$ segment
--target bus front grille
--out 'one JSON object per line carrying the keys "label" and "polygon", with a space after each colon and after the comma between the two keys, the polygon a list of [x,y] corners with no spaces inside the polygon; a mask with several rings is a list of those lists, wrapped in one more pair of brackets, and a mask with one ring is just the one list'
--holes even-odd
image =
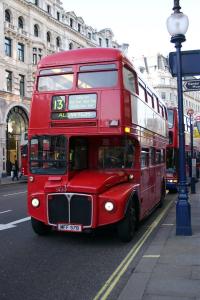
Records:
{"label": "bus front grille", "polygon": [[62,194],[52,194],[48,195],[48,214],[49,224],[55,225],[59,223],[63,223],[80,224],[87,227],[91,226],[92,220],[92,200],[91,196],[87,195],[68,193]]}

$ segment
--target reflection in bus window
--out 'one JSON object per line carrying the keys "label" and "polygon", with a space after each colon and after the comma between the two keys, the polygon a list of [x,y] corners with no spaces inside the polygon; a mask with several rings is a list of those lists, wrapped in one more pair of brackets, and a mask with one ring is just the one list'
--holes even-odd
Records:
{"label": "reflection in bus window", "polygon": [[169,129],[173,128],[174,124],[174,114],[173,110],[169,109],[168,109],[167,113],[168,111],[168,127]]}
{"label": "reflection in bus window", "polygon": [[39,77],[38,84],[38,91],[42,91],[65,90],[71,89],[73,85],[73,74],[62,74],[62,75],[44,76]]}
{"label": "reflection in bus window", "polygon": [[30,142],[30,171],[35,174],[64,174],[66,171],[66,140],[65,136],[60,135],[56,136],[41,136],[33,137]]}
{"label": "reflection in bus window", "polygon": [[134,160],[135,148],[131,141],[127,141],[124,146],[103,146],[99,147],[98,156],[98,162],[99,168],[105,169],[108,168],[114,169],[121,168],[132,168],[134,163]]}
{"label": "reflection in bus window", "polygon": [[100,72],[93,72],[79,73],[78,76],[78,87],[86,89],[87,88],[108,87],[112,87],[116,85],[117,83],[117,71],[107,71],[103,72],[99,71]]}

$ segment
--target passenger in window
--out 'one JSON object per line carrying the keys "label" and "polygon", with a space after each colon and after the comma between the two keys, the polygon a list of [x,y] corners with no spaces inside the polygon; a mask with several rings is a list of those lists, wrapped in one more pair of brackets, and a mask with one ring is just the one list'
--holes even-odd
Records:
{"label": "passenger in window", "polygon": [[121,153],[117,153],[113,154],[112,152],[112,155],[106,157],[105,162],[105,166],[108,168],[122,168],[123,164],[123,159],[121,155]]}

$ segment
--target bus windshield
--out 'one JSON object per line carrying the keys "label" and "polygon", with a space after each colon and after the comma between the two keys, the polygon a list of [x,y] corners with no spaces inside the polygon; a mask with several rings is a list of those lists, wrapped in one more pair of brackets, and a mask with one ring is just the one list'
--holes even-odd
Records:
{"label": "bus windshield", "polygon": [[66,171],[67,162],[66,164],[66,153],[67,141],[65,136],[61,135],[55,136],[37,136],[33,137],[30,141],[30,171],[34,174],[64,174]]}

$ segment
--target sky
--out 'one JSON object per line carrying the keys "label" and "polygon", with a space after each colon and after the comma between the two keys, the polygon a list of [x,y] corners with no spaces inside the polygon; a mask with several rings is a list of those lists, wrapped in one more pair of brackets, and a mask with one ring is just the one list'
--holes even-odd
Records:
{"label": "sky", "polygon": [[[174,2],[173,0],[92,0],[76,0],[72,1],[62,0],[65,11],[74,11],[77,17],[82,17],[86,25],[90,26],[99,31],[104,28],[110,28],[114,34],[114,40],[121,44],[124,43],[129,43],[128,57],[132,58],[136,58],[144,55],[145,56],[153,55],[159,53],[167,56],[170,51],[175,51],[174,44],[170,43],[170,36],[167,30],[166,23],[167,19],[173,11],[172,9]],[[182,50],[191,50],[200,49],[200,21],[200,0],[180,0],[181,11],[189,17],[189,27],[186,36],[186,41],[182,45]]]}

